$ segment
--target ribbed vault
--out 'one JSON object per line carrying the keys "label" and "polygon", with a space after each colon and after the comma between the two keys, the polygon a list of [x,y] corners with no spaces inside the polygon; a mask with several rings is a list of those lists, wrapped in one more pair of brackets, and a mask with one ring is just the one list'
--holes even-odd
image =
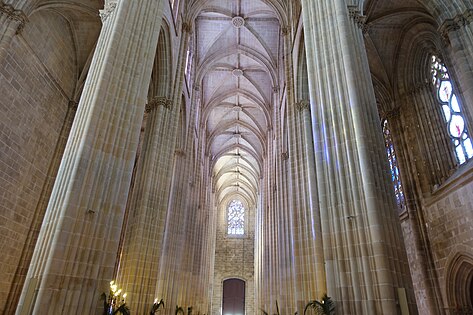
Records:
{"label": "ribbed vault", "polygon": [[255,205],[258,199],[264,161],[267,153],[267,134],[271,127],[271,106],[277,78],[276,67],[279,45],[279,20],[275,10],[262,0],[214,1],[195,3],[200,10],[195,20],[196,38],[196,59],[198,63],[196,75],[196,84],[201,88],[202,116],[202,123],[206,136],[206,152],[211,158],[212,179],[218,205],[232,198],[244,200],[248,205]]}

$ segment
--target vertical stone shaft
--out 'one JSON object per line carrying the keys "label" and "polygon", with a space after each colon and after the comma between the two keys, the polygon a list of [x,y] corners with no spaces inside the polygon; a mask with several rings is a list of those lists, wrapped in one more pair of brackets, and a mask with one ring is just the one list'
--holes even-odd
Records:
{"label": "vertical stone shaft", "polygon": [[[118,273],[117,282],[128,293],[130,310],[134,313],[143,313],[150,308],[155,298],[155,288],[158,275],[159,262],[165,223],[166,212],[171,176],[169,165],[173,155],[175,139],[177,110],[170,107],[170,100],[163,96],[152,99],[148,104],[149,110],[143,145],[141,166],[132,198],[131,213],[128,224]],[[171,139],[171,143],[164,140]]]}
{"label": "vertical stone shaft", "polygon": [[66,310],[70,314],[95,314],[100,294],[107,291],[113,272],[120,232],[140,129],[151,72],[154,53],[160,29],[163,1],[150,0],[140,1],[123,0],[119,2],[107,3],[102,15],[104,23],[79,106],[54,187],[29,270],[17,313],[60,314]]}
{"label": "vertical stone shaft", "polygon": [[[153,98],[148,104],[147,108],[149,112],[144,141],[140,174],[137,179],[138,185],[132,200],[132,213],[126,233],[122,259],[117,280],[129,294],[131,312],[140,314],[149,311],[155,298],[160,266],[163,255],[163,249],[170,191],[173,176],[172,167],[175,149],[181,97],[182,79],[183,71],[179,65],[180,71],[176,71],[175,85],[170,87],[171,91],[163,91],[160,87],[166,85],[161,82],[156,82],[156,90],[151,91]],[[155,95],[161,93],[172,96],[170,100],[165,95]],[[160,69],[168,65],[159,65],[156,69]],[[185,43],[186,39],[181,39],[181,46]],[[155,74],[158,81],[160,76]],[[177,64],[181,65],[182,61]],[[158,46],[162,49],[166,48]]]}
{"label": "vertical stone shaft", "polygon": [[337,312],[364,314],[398,314],[396,288],[410,288],[406,258],[389,178],[380,125],[362,34],[355,21],[350,21],[346,0],[326,0],[316,1],[302,0],[303,15],[313,130],[316,156],[316,167],[319,201],[322,220],[328,291],[339,302]]}
{"label": "vertical stone shaft", "polygon": [[312,144],[312,134],[310,120],[309,103],[307,99],[296,102],[295,90],[293,79],[294,70],[292,52],[292,41],[290,36],[284,36],[285,55],[286,91],[288,105],[287,114],[287,120],[289,139],[290,165],[289,169],[291,192],[291,218],[293,234],[295,270],[296,303],[298,312],[303,312],[304,307],[307,302],[316,298],[320,298],[326,291],[324,265],[323,260],[322,235],[320,227],[320,218],[317,205],[315,181],[315,157]]}
{"label": "vertical stone shaft", "polygon": [[71,101],[62,127],[53,157],[49,166],[48,175],[47,179],[43,186],[41,195],[36,207],[29,231],[24,245],[19,263],[16,270],[14,280],[7,299],[6,314],[14,314],[18,303],[28,271],[28,267],[31,261],[33,253],[38,237],[48,204],[48,199],[50,197],[67,141],[77,109],[77,102]]}
{"label": "vertical stone shaft", "polygon": [[[181,38],[178,59],[176,75],[174,79],[175,84],[172,92],[174,101],[173,108],[177,111],[173,126],[168,126],[174,130],[172,135],[173,139],[169,158],[164,165],[168,170],[171,180],[169,184],[168,196],[165,204],[161,205],[164,207],[164,228],[159,245],[160,256],[159,263],[157,267],[157,281],[154,285],[154,292],[157,298],[163,298],[166,304],[171,307],[165,310],[166,314],[175,306],[177,300],[172,300],[176,295],[172,294],[183,284],[178,281],[180,274],[179,270],[180,266],[178,263],[180,258],[177,252],[173,251],[178,246],[182,246],[182,240],[180,243],[176,238],[172,238],[176,229],[180,229],[177,233],[182,233],[185,227],[179,226],[179,222],[174,221],[175,216],[184,213],[186,206],[187,198],[185,198],[187,191],[175,197],[176,185],[180,185],[185,182],[184,189],[188,188],[188,181],[185,175],[188,170],[185,166],[186,159],[184,152],[180,148],[176,148],[176,139],[178,122],[182,99],[182,90],[188,38],[189,33],[184,33]],[[154,175],[161,179],[161,174],[158,173]],[[167,134],[165,138],[169,137]]]}
{"label": "vertical stone shaft", "polygon": [[312,129],[310,111],[310,104],[306,104],[302,103],[302,121],[305,156],[307,165],[306,169],[306,173],[308,185],[309,201],[308,209],[310,209],[307,215],[307,222],[310,222],[308,229],[308,235],[310,246],[314,250],[311,259],[307,264],[314,266],[314,270],[311,270],[315,276],[313,287],[315,297],[320,298],[327,292],[325,266],[325,261],[323,251],[323,243],[321,223],[320,210],[318,205],[316,173],[315,158],[315,152],[312,137]]}

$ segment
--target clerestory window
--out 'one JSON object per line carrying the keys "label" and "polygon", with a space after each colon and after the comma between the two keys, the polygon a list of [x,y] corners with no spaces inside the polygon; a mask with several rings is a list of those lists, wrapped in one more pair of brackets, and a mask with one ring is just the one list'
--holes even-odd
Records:
{"label": "clerestory window", "polygon": [[391,179],[393,184],[396,201],[398,208],[400,212],[405,208],[405,200],[403,188],[400,175],[398,161],[390,129],[389,128],[388,121],[385,119],[382,124],[383,126],[383,133],[385,142],[385,146],[389,164],[391,173]]}
{"label": "clerestory window", "polygon": [[464,163],[473,157],[473,148],[471,139],[464,118],[460,101],[456,96],[448,70],[445,65],[439,57],[433,55],[431,59],[431,73],[432,83],[435,89],[436,97],[442,109],[443,117],[444,117],[449,135],[453,143],[456,157],[459,164],[463,164]]}
{"label": "clerestory window", "polygon": [[228,235],[244,235],[245,229],[245,210],[244,206],[241,201],[237,200],[233,200],[229,205],[227,211],[227,227]]}

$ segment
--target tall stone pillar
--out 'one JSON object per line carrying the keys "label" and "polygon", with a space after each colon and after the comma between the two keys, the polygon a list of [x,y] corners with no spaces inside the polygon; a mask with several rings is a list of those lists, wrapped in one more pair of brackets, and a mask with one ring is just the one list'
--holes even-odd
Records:
{"label": "tall stone pillar", "polygon": [[[380,124],[362,33],[363,21],[356,6],[349,6],[352,1],[340,0],[302,0],[302,7],[309,82],[319,204],[322,218],[322,227],[328,294],[337,301],[337,313],[350,314],[398,314],[402,308],[407,308],[406,297],[412,302],[412,289],[404,246],[392,190],[389,180],[388,170]],[[411,315],[416,311],[411,306]]]}
{"label": "tall stone pillar", "polygon": [[49,203],[16,314],[95,314],[100,306],[99,300],[102,292],[108,292],[108,283],[112,277],[123,217],[139,136],[141,124],[161,22],[163,0],[145,0],[141,1],[125,0],[108,0],[102,13],[103,26],[74,122]]}
{"label": "tall stone pillar", "polygon": [[[180,50],[177,69],[175,78],[167,77],[173,82],[169,85],[165,82],[156,82],[152,90],[152,96],[161,93],[167,94],[153,97],[146,109],[148,114],[140,165],[135,189],[132,197],[129,221],[126,229],[124,245],[118,272],[118,282],[128,294],[129,305],[132,313],[143,314],[149,311],[155,298],[163,298],[166,305],[170,305],[167,295],[159,290],[161,267],[164,260],[168,259],[168,254],[164,252],[166,235],[168,231],[169,209],[171,189],[173,181],[173,167],[179,116],[185,61],[185,55],[188,39],[187,25],[183,25],[185,29],[180,40]],[[161,64],[156,67],[160,70],[169,65]],[[167,62],[158,56],[156,62]],[[171,271],[166,274],[171,277],[177,275]],[[157,80],[163,79],[156,72]],[[167,48],[158,46],[158,50]]]}
{"label": "tall stone pillar", "polygon": [[308,205],[305,216],[307,227],[307,239],[312,252],[308,265],[313,266],[313,272],[315,276],[313,287],[314,297],[320,299],[327,290],[326,283],[326,279],[321,222],[321,214],[318,206],[317,185],[314,145],[312,139],[312,131],[310,107],[309,101],[303,100],[297,104],[297,108],[301,115],[304,144],[303,147],[306,166],[305,175],[307,177]]}
{"label": "tall stone pillar", "polygon": [[451,56],[450,60],[453,64],[457,80],[456,82],[464,101],[462,105],[466,109],[466,113],[469,117],[468,121],[473,121],[473,22],[473,8],[469,8],[463,12],[458,13],[457,15],[450,19],[446,19],[439,28],[439,30],[447,44],[447,48],[450,52]]}
{"label": "tall stone pillar", "polygon": [[147,109],[148,115],[143,144],[141,167],[138,173],[136,185],[133,193],[130,213],[120,265],[117,282],[127,292],[130,310],[134,313],[142,314],[148,311],[156,297],[155,292],[162,246],[163,237],[171,178],[171,169],[175,139],[177,110],[173,108],[171,100],[164,97],[156,97],[149,102]]}
{"label": "tall stone pillar", "polygon": [[320,214],[318,210],[315,170],[315,156],[312,141],[312,129],[310,115],[309,100],[303,100],[296,102],[296,92],[293,80],[294,72],[292,39],[287,29],[283,28],[285,54],[286,92],[288,107],[286,111],[289,154],[287,162],[287,178],[283,180],[289,184],[288,193],[280,192],[284,198],[288,198],[290,219],[285,219],[284,222],[290,222],[291,227],[283,235],[289,234],[292,238],[287,240],[291,247],[292,253],[291,266],[294,270],[294,293],[291,297],[294,307],[285,311],[293,313],[296,309],[301,314],[309,300],[320,299],[326,291],[322,241],[322,235],[320,227]]}

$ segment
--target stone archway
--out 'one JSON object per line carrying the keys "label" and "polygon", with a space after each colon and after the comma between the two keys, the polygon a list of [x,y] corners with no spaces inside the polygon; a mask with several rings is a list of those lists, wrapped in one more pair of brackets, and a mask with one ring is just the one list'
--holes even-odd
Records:
{"label": "stone archway", "polygon": [[454,312],[451,314],[470,314],[473,310],[473,257],[463,253],[458,253],[451,262],[446,277],[446,285],[449,309]]}

